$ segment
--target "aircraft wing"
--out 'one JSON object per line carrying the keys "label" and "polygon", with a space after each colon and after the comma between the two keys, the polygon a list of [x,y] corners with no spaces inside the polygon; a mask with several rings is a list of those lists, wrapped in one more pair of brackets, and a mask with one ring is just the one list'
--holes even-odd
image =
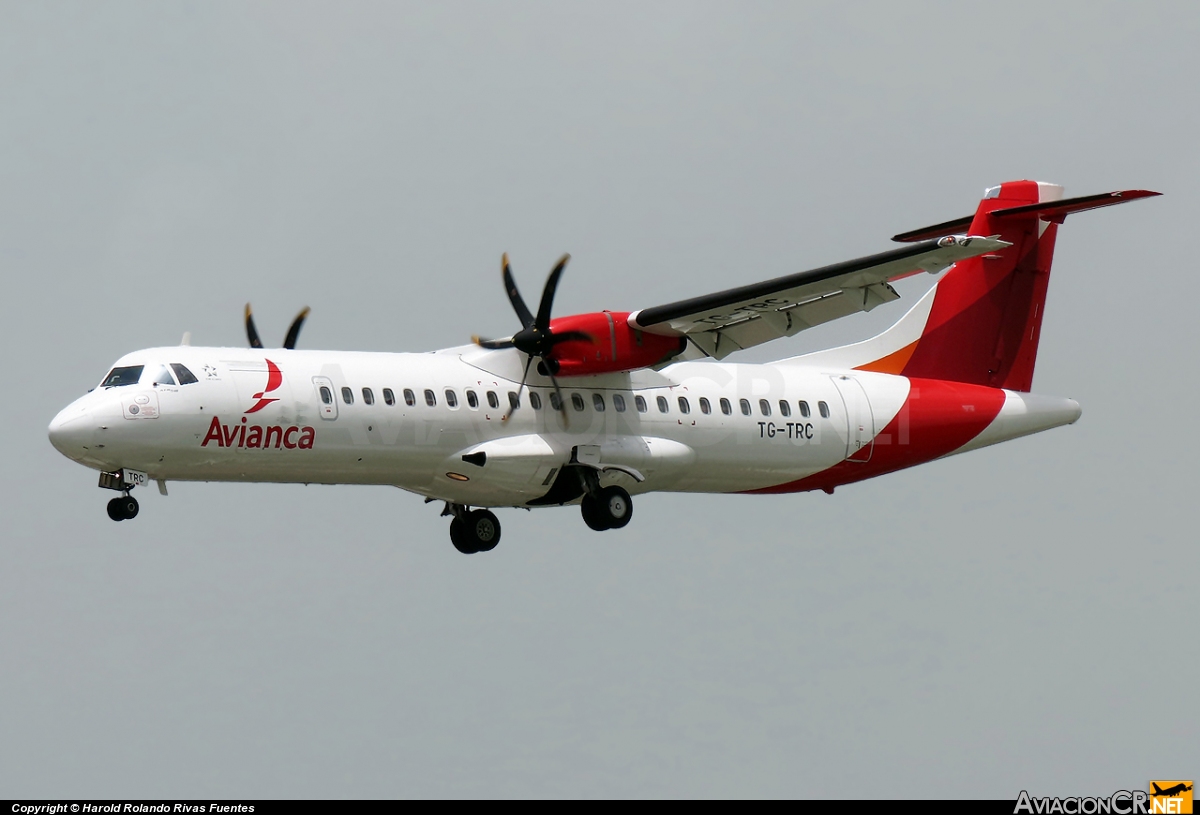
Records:
{"label": "aircraft wing", "polygon": [[798,332],[900,298],[889,282],[922,272],[938,273],[959,260],[992,252],[1012,245],[997,238],[959,235],[913,243],[902,248],[694,298],[632,312],[628,319],[630,326],[654,334],[684,336],[710,357],[722,359],[731,353]]}

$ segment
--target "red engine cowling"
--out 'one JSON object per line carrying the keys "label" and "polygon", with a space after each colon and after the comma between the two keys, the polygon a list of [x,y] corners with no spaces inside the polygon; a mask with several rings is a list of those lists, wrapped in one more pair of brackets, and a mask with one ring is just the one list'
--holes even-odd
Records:
{"label": "red engine cowling", "polygon": [[686,347],[686,339],[681,336],[667,336],[648,333],[629,326],[627,320],[629,313],[605,311],[554,318],[550,323],[551,332],[556,334],[568,331],[583,332],[590,336],[592,340],[570,340],[555,345],[545,365],[539,362],[539,372],[566,377],[629,371],[660,364],[682,353]]}

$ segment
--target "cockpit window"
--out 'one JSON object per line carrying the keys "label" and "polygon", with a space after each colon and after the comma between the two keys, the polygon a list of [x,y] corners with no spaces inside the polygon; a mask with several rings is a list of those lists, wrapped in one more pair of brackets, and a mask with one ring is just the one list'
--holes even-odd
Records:
{"label": "cockpit window", "polygon": [[102,383],[102,387],[114,387],[137,384],[145,367],[141,365],[134,366],[118,367],[113,369]]}
{"label": "cockpit window", "polygon": [[171,363],[170,367],[174,372],[178,380],[180,385],[192,384],[199,382],[192,372],[188,368],[181,364],[177,363]]}
{"label": "cockpit window", "polygon": [[154,386],[161,385],[174,386],[176,383],[166,365],[161,365],[153,380]]}

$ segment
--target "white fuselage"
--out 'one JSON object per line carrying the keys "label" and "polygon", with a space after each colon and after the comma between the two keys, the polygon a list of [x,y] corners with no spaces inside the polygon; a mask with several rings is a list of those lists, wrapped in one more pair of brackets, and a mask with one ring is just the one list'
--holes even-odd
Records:
{"label": "white fuselage", "polygon": [[[512,417],[506,420],[526,359],[516,350],[487,351],[471,346],[432,353],[360,353],[177,346],[144,350],[124,357],[116,366],[145,366],[136,384],[96,388],[62,411],[49,428],[52,441],[66,456],[101,471],[137,470],[157,480],[385,484],[461,505],[521,507],[546,495],[562,468],[574,461],[594,465],[604,484],[619,484],[630,491],[735,492],[767,489],[804,479],[849,461],[869,466],[874,443],[906,445],[905,409],[914,389],[906,377],[866,372],[826,370],[795,360],[765,365],[685,361],[654,370],[559,380],[566,413],[553,409],[551,381],[534,373]],[[1001,412],[963,450],[1075,421],[1080,409],[1070,400],[1003,392]],[[154,376],[171,363],[185,367],[198,381],[180,385],[178,376]],[[271,365],[282,377],[267,391]],[[890,425],[899,431],[886,440],[879,434]]]}

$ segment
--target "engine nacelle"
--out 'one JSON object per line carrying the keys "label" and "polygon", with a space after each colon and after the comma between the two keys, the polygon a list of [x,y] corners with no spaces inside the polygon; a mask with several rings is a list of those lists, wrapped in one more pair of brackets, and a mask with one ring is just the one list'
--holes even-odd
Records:
{"label": "engine nacelle", "polygon": [[602,311],[553,319],[550,324],[551,332],[556,334],[568,331],[582,332],[590,336],[591,340],[571,340],[556,344],[546,363],[538,363],[539,373],[567,377],[629,371],[661,364],[683,352],[686,347],[686,337],[652,334],[630,327],[627,320],[629,313]]}

